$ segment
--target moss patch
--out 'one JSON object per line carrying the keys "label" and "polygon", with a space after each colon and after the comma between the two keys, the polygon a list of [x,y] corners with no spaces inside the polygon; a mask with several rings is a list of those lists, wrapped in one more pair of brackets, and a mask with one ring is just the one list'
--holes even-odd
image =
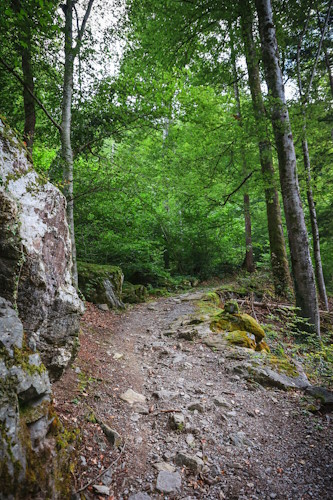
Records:
{"label": "moss patch", "polygon": [[261,352],[270,353],[270,349],[267,343],[263,340],[258,344],[257,345],[255,350],[258,352]]}
{"label": "moss patch", "polygon": [[247,314],[230,314],[224,311],[216,316],[211,323],[212,330],[217,332],[226,331],[230,332],[239,330],[244,331],[250,333],[254,335],[257,342],[259,342],[265,337],[265,333],[262,327],[258,324],[256,320]]}
{"label": "moss patch", "polygon": [[290,377],[297,377],[299,374],[294,364],[286,357],[281,358],[273,355],[269,355],[264,357],[265,364],[269,366],[274,370],[280,373],[282,373]]}
{"label": "moss patch", "polygon": [[219,295],[215,292],[209,292],[203,296],[201,300],[205,302],[210,302],[217,306],[220,304],[220,299]]}
{"label": "moss patch", "polygon": [[255,342],[247,332],[238,330],[234,330],[236,331],[230,332],[228,333],[224,336],[231,345],[236,345],[241,347],[248,348],[255,350],[256,348],[256,344]]}

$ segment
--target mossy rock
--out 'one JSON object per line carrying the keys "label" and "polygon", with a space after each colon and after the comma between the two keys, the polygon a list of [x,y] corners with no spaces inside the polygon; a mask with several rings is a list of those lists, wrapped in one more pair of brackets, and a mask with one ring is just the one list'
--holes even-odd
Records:
{"label": "mossy rock", "polygon": [[215,292],[208,292],[200,299],[205,302],[210,302],[217,306],[220,304],[220,299],[219,295]]}
{"label": "mossy rock", "polygon": [[279,373],[281,373],[286,375],[290,377],[297,377],[299,374],[297,368],[294,363],[287,358],[285,357],[281,358],[273,355],[268,355],[270,356],[265,357],[265,364],[267,365]]}
{"label": "mossy rock", "polygon": [[235,300],[231,300],[227,302],[226,302],[224,306],[224,311],[230,314],[234,314],[239,313],[239,308],[238,304]]}
{"label": "mossy rock", "polygon": [[170,292],[165,288],[150,288],[148,292],[149,295],[155,297],[166,297],[170,295]]}
{"label": "mossy rock", "polygon": [[123,308],[124,306],[121,299],[123,280],[123,274],[121,269],[116,266],[94,264],[78,261],[78,268],[79,288],[87,300],[96,304],[106,304],[111,308]]}
{"label": "mossy rock", "polygon": [[258,352],[261,352],[270,353],[270,349],[267,343],[263,340],[259,343],[258,343],[255,350]]}
{"label": "mossy rock", "polygon": [[224,311],[223,310],[220,314],[216,315],[211,324],[212,330],[217,332],[226,331],[230,332],[235,331],[244,331],[254,335],[257,343],[260,343],[263,338],[265,337],[265,333],[263,329],[254,318],[247,314],[243,314],[239,313],[235,314],[230,314]]}
{"label": "mossy rock", "polygon": [[256,344],[253,338],[251,338],[251,334],[250,334],[245,331],[236,330],[228,333],[224,336],[230,344],[234,345],[255,350],[256,348]]}
{"label": "mossy rock", "polygon": [[148,296],[148,292],[147,288],[143,285],[134,285],[130,283],[126,282],[125,281],[123,288],[122,294],[122,298],[123,302],[131,304],[140,303],[142,303],[146,301]]}
{"label": "mossy rock", "polygon": [[245,297],[249,294],[249,290],[245,287],[238,285],[234,283],[232,283],[218,288],[217,290],[219,293],[227,298],[237,297],[241,298]]}

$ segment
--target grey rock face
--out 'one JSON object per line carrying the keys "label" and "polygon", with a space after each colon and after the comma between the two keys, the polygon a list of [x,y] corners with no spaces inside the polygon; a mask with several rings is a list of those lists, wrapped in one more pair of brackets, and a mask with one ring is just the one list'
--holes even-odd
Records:
{"label": "grey rock face", "polygon": [[[0,347],[2,347],[0,365],[0,478],[6,477],[6,485],[1,485],[0,498],[17,498],[11,495],[13,491],[17,494],[26,487],[25,478],[26,469],[32,465],[28,463],[27,449],[31,457],[32,451],[36,453],[36,463],[39,463],[38,456],[38,450],[46,445],[48,432],[53,418],[49,418],[50,391],[50,383],[46,369],[42,364],[38,353],[30,354],[23,342],[23,330],[22,325],[10,303],[0,297]],[[12,336],[7,328],[9,324],[11,326]],[[46,466],[45,461],[40,467]],[[20,408],[24,408],[23,414]],[[4,324],[6,328],[2,328]]]}
{"label": "grey rock face", "polygon": [[262,385],[270,387],[276,387],[281,389],[286,390],[293,388],[304,389],[310,385],[305,373],[301,370],[300,366],[297,366],[298,371],[298,375],[294,377],[281,373],[279,373],[266,366],[258,367],[254,366],[248,362],[243,365],[247,372],[246,378],[253,379]]}
{"label": "grey rock face", "polygon": [[31,400],[38,399],[45,395],[50,394],[51,390],[48,374],[46,370],[39,372],[31,373],[30,374],[28,370],[34,366],[28,363],[27,367],[21,368],[23,367],[14,365],[9,371],[9,375],[16,378],[17,382],[16,391],[20,402],[25,403]]}
{"label": "grey rock face", "polygon": [[121,299],[122,293],[122,288],[124,276],[121,269],[116,266],[92,264],[80,261],[78,263],[78,268],[79,288],[87,300],[95,304],[97,304],[100,309],[105,310],[125,307]]}
{"label": "grey rock face", "polygon": [[323,387],[317,386],[311,386],[306,388],[305,393],[315,398],[320,400],[322,406],[327,408],[328,409],[332,409],[333,407],[333,392]]}
{"label": "grey rock face", "polygon": [[[56,187],[42,178],[35,172],[27,159],[25,151],[19,142],[0,120],[0,175],[2,182],[0,188],[0,294],[8,300],[17,304],[18,311],[31,348],[40,350],[43,361],[50,371],[51,378],[58,378],[76,351],[80,315],[83,311],[83,305],[72,285],[71,276],[71,245],[66,218],[66,202],[64,197]],[[7,332],[10,327],[11,318],[7,317],[8,325],[4,325]]]}
{"label": "grey rock face", "polygon": [[17,316],[14,310],[10,309],[10,303],[1,297],[0,298],[0,341],[7,350],[9,355],[13,356],[13,348],[15,347],[22,348],[23,328],[21,323],[17,320]]}
{"label": "grey rock face", "polygon": [[116,293],[115,288],[111,281],[109,279],[105,279],[103,283],[105,289],[105,293],[107,300],[107,304],[110,304],[111,309],[112,308],[124,308],[123,304],[119,298]]}

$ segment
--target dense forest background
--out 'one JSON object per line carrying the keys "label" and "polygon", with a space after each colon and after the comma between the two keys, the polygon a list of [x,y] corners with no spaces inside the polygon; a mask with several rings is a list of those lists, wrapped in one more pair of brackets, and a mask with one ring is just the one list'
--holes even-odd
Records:
{"label": "dense forest background", "polygon": [[[251,2],[220,2],[214,0],[182,1],[82,1],[67,0],[65,5],[53,0],[1,0],[0,111],[7,121],[24,139],[36,169],[63,189],[74,214],[77,259],[94,263],[120,265],[128,281],[159,287],[175,283],[179,277],[218,278],[243,267],[248,271],[270,269],[271,255],[266,206],[275,193],[268,190],[276,185],[281,208],[284,239],[288,240],[278,175],[278,158],[271,121],[274,98],[268,94],[262,65],[257,13]],[[272,1],[282,71],[296,154],[300,190],[311,250],[315,241],[309,205],[309,189],[314,200],[319,231],[323,273],[328,291],[333,292],[332,145],[332,105],[331,1]],[[261,116],[250,92],[250,49],[256,58],[261,86]],[[274,170],[268,175],[263,172],[258,144],[269,144]],[[311,164],[307,164],[303,148],[306,140]]]}

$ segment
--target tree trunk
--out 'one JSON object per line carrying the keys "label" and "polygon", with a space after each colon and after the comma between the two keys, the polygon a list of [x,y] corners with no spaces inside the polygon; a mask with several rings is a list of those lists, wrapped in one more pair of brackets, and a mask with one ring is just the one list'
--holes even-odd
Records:
{"label": "tree trunk", "polygon": [[279,162],[280,180],[287,225],[293,275],[295,285],[296,305],[300,308],[301,316],[308,319],[312,329],[320,336],[320,322],[314,275],[311,261],[308,237],[300,195],[297,176],[296,158],[288,111],[286,104],[284,87],[281,69],[279,63],[278,47],[270,0],[255,0],[258,16],[264,67],[267,84],[272,101],[272,121]]}
{"label": "tree trunk", "polygon": [[[26,143],[28,151],[32,153],[35,131],[36,116],[35,111],[35,102],[28,90],[24,86],[23,90],[24,106],[25,117],[24,132],[24,140]],[[32,68],[31,61],[31,54],[30,39],[28,42],[28,47],[22,49],[22,66],[24,81],[25,85],[34,93],[34,85]]]}
{"label": "tree trunk", "polygon": [[304,164],[306,173],[307,191],[307,195],[310,217],[312,231],[313,245],[313,251],[315,263],[315,271],[316,279],[319,295],[324,307],[328,312],[329,308],[324,278],[323,274],[320,250],[320,242],[316,211],[311,185],[311,168],[310,159],[306,134],[306,125],[304,122],[303,131],[304,132],[302,144]]}
{"label": "tree trunk", "polygon": [[287,297],[290,296],[292,286],[287,257],[278,192],[276,185],[271,146],[266,128],[266,112],[262,95],[260,83],[260,77],[256,46],[253,38],[252,15],[250,4],[247,1],[241,10],[241,20],[250,88],[259,142],[259,151],[261,167],[265,188],[265,195],[272,271],[274,280],[275,294]]}
{"label": "tree trunk", "polygon": [[[243,266],[247,272],[251,273],[255,271],[255,267],[253,255],[252,234],[251,221],[250,198],[248,193],[246,190],[243,195],[244,218],[245,224],[245,257],[243,262]],[[234,92],[239,125],[242,129],[242,120],[240,100],[238,82],[238,78],[236,62],[236,57],[234,47],[234,41],[231,22],[229,24],[230,44],[232,65],[234,82]],[[242,139],[241,147],[242,167],[244,178],[248,174],[248,170],[243,140]]]}
{"label": "tree trunk", "polygon": [[244,209],[245,227],[245,234],[246,252],[244,261],[243,265],[247,272],[251,273],[255,271],[254,259],[253,257],[252,234],[251,223],[250,202],[249,193],[244,193],[243,200]]}
{"label": "tree trunk", "polygon": [[324,49],[325,63],[328,75],[330,86],[331,92],[332,98],[333,96],[333,76],[328,53],[326,46],[324,46]]}
{"label": "tree trunk", "polygon": [[[34,85],[31,52],[31,31],[29,21],[24,29],[20,30],[19,35],[19,40],[23,42],[24,46],[20,46],[21,61],[22,65],[23,79],[24,86],[23,87],[24,111],[25,116],[24,131],[24,140],[27,146],[28,152],[32,153],[35,131],[36,116],[35,111],[35,101],[31,94],[27,89],[28,87],[34,95]],[[21,7],[21,0],[12,0],[12,6],[15,12],[19,14]]]}
{"label": "tree trunk", "polygon": [[73,16],[73,0],[67,0],[65,11],[65,62],[62,105],[61,140],[61,151],[63,163],[63,171],[64,191],[67,201],[67,217],[71,235],[73,268],[72,271],[73,284],[77,289],[78,283],[76,249],[74,223],[73,181],[73,154],[71,142],[71,112],[73,88],[74,55],[73,42],[73,30],[72,26]]}

